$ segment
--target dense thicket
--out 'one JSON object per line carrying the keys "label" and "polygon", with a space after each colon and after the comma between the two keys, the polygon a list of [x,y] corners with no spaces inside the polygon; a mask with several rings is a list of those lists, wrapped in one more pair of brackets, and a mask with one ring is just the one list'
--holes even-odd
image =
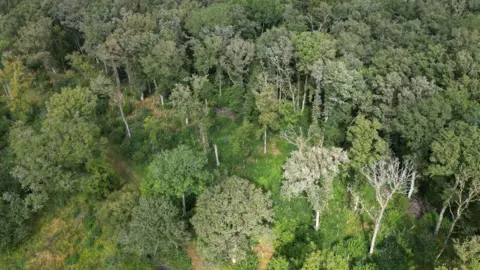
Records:
{"label": "dense thicket", "polygon": [[[0,268],[55,268],[73,265],[79,268],[140,268],[160,266],[182,269],[199,264],[217,268],[256,269],[417,269],[450,268],[474,269],[480,265],[479,243],[480,223],[480,50],[480,0],[57,0],[3,0],[0,9]],[[82,223],[91,236],[83,241],[77,225],[71,230],[55,231],[48,221],[58,225],[67,212],[73,224]],[[75,235],[68,244],[61,244],[63,255],[50,252],[60,235]],[[23,245],[37,247],[39,251],[20,255]],[[44,230],[54,235],[48,239],[41,238]]]}

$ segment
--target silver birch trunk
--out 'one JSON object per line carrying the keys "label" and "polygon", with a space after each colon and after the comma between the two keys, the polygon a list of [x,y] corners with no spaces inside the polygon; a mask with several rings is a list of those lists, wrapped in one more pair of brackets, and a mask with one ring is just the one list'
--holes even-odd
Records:
{"label": "silver birch trunk", "polygon": [[264,155],[268,154],[267,153],[267,129],[265,126],[264,133]]}
{"label": "silver birch trunk", "polygon": [[121,116],[126,128],[127,136],[129,138],[131,138],[131,132],[127,121],[126,120],[125,116],[123,111],[122,104],[117,104],[118,107],[120,112]]}
{"label": "silver birch trunk", "polygon": [[386,205],[382,206],[382,207],[379,215],[375,222],[374,234],[373,235],[370,246],[369,254],[373,254],[374,249],[377,236],[381,226],[381,222],[383,218],[383,216],[385,209],[388,204],[388,200]]}
{"label": "silver birch trunk", "polygon": [[319,229],[319,223],[320,215],[320,211],[316,210],[315,225],[315,231],[318,231]]}
{"label": "silver birch trunk", "polygon": [[218,152],[218,148],[216,144],[214,144],[214,149],[216,161],[217,168],[218,166],[219,168],[220,164]]}
{"label": "silver birch trunk", "polygon": [[118,91],[121,87],[120,80],[117,68],[113,63],[112,61],[112,63],[113,69],[116,83],[117,89]]}
{"label": "silver birch trunk", "polygon": [[163,95],[158,95],[160,96],[161,106],[164,107],[164,99]]}
{"label": "silver birch trunk", "polygon": [[187,116],[185,119],[186,126],[187,125],[188,126],[189,125],[189,121]]}
{"label": "silver birch trunk", "polygon": [[448,233],[443,244],[442,248],[438,254],[435,260],[439,260],[438,259],[442,254],[444,251],[453,231],[457,221],[458,221],[459,218],[458,217],[454,219],[451,225]]}
{"label": "silver birch trunk", "polygon": [[408,195],[408,199],[411,199],[412,194],[413,195],[415,188],[415,177],[412,177],[412,179],[409,192]]}
{"label": "silver birch trunk", "polygon": [[442,208],[440,214],[439,213],[439,218],[436,224],[434,232],[434,235],[437,236],[441,226],[441,224],[443,220],[445,212],[448,206],[447,205],[446,203]]}
{"label": "silver birch trunk", "polygon": [[185,194],[182,194],[182,204],[183,216],[187,215],[186,214],[186,207],[185,198]]}

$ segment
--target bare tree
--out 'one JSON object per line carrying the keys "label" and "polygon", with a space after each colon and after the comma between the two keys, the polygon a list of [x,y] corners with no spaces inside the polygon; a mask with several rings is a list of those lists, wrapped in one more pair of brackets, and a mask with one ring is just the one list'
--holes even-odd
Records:
{"label": "bare tree", "polygon": [[378,161],[372,165],[364,168],[363,173],[372,187],[374,188],[376,196],[376,200],[378,204],[379,208],[375,210],[369,211],[367,208],[363,207],[375,222],[374,233],[371,241],[369,253],[372,254],[374,250],[376,239],[379,233],[384,213],[389,203],[395,194],[407,194],[409,190],[409,184],[416,177],[416,173],[411,163],[407,163],[402,166],[400,161],[396,158],[389,158]]}
{"label": "bare tree", "polygon": [[[477,201],[480,201],[480,179],[471,179],[471,177],[463,172],[456,176],[456,182],[452,198],[448,200],[447,204],[453,217],[451,225],[442,247],[436,258],[437,259],[441,256],[450,238],[456,224],[460,219],[460,218],[466,214],[470,203]],[[454,211],[453,209],[456,205],[456,210]]]}

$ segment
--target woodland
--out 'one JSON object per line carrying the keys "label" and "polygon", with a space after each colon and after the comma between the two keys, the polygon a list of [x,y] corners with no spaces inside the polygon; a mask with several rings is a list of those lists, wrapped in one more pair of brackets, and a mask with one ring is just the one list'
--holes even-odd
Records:
{"label": "woodland", "polygon": [[480,31],[480,0],[0,0],[0,269],[54,269],[271,270],[480,269]]}

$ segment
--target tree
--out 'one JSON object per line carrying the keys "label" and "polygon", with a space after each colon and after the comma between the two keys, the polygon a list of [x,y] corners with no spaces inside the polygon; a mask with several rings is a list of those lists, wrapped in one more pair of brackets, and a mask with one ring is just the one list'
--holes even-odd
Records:
{"label": "tree", "polygon": [[454,239],[454,248],[456,253],[463,263],[462,268],[467,269],[476,269],[480,267],[480,236],[476,235],[468,237],[465,241],[461,242],[457,239]]}
{"label": "tree", "polygon": [[383,217],[385,211],[394,195],[397,194],[407,194],[409,191],[409,184],[414,181],[417,174],[413,166],[410,162],[406,162],[402,165],[398,159],[389,157],[389,158],[380,160],[371,165],[364,168],[363,173],[374,190],[375,192],[375,197],[379,207],[379,209],[370,211],[364,207],[364,209],[370,216],[375,221],[375,225],[369,251],[369,255],[373,253],[376,241]]}
{"label": "tree", "polygon": [[[431,145],[431,149],[430,164],[427,170],[430,176],[432,176],[443,190],[442,197],[442,206],[434,233],[437,236],[445,213],[450,204],[455,200],[455,195],[457,192],[459,183],[458,178],[461,172],[476,178],[480,177],[480,149],[477,142],[480,140],[480,130],[475,126],[471,126],[463,122],[453,122],[449,128],[442,130],[438,136]],[[452,176],[454,179],[452,182]]]}
{"label": "tree", "polygon": [[27,66],[36,67],[43,64],[45,68],[52,67],[52,57],[49,50],[52,48],[52,20],[47,17],[41,17],[34,21],[30,22],[19,30],[19,36],[17,42],[15,43],[15,47]]}
{"label": "tree", "polygon": [[349,265],[346,259],[327,250],[320,250],[312,253],[309,256],[306,260],[301,270],[349,270]]}
{"label": "tree", "polygon": [[278,90],[278,99],[281,100],[283,96],[285,99],[290,98],[293,104],[294,112],[298,106],[299,99],[298,96],[300,89],[296,86],[294,84],[292,77],[296,71],[292,68],[295,58],[295,49],[291,37],[291,33],[284,28],[274,28],[264,32],[257,42],[257,56],[264,67],[266,75],[267,73],[269,75],[264,78],[270,83],[274,84],[276,93]]}
{"label": "tree", "polygon": [[[348,62],[335,60],[336,61],[324,60],[320,59],[313,64],[310,68],[312,75],[317,85],[314,100],[314,106],[321,106],[321,108],[313,108],[312,111],[318,110],[323,120],[325,126],[330,119],[332,126],[338,126],[338,123],[349,122],[353,109],[358,108],[362,105],[364,106],[368,104],[368,96],[365,92],[366,88],[365,82],[361,73],[350,66]],[[313,116],[314,122],[318,118],[318,114]]]}
{"label": "tree", "polygon": [[183,210],[184,215],[186,214],[185,195],[192,193],[198,193],[203,188],[210,178],[210,174],[204,169],[207,163],[207,159],[204,155],[197,153],[185,145],[182,145],[172,150],[167,150],[155,156],[147,170],[147,176],[142,183],[141,188],[143,194],[152,196],[164,195],[182,198]]}
{"label": "tree", "polygon": [[230,141],[231,149],[233,153],[233,158],[238,159],[243,161],[243,164],[245,164],[245,160],[249,157],[255,145],[256,140],[259,138],[258,133],[256,133],[254,125],[246,120],[244,120],[241,126],[237,128],[235,132],[233,137]]}
{"label": "tree", "polygon": [[185,56],[185,48],[181,47],[179,48],[174,41],[161,39],[154,46],[149,53],[144,56],[140,60],[145,74],[146,74],[149,79],[154,81],[156,89],[159,93],[163,93],[164,91],[168,90],[176,83],[185,77],[186,73],[184,70],[184,65],[186,61]]}
{"label": "tree", "polygon": [[327,209],[329,201],[333,194],[333,180],[339,171],[339,166],[348,162],[348,157],[346,152],[339,148],[326,148],[320,145],[311,147],[305,146],[291,153],[284,166],[283,179],[281,189],[282,196],[288,199],[296,197],[305,192],[310,203],[315,211],[315,231],[319,229],[320,214]]}
{"label": "tree", "polygon": [[182,84],[176,84],[172,91],[170,98],[170,102],[175,109],[176,109],[178,113],[185,117],[185,123],[188,127],[189,121],[189,114],[191,114],[195,104],[194,100],[190,86]]}
{"label": "tree", "polygon": [[255,48],[254,44],[244,40],[240,38],[233,38],[230,42],[230,44],[226,47],[224,55],[220,60],[220,64],[227,74],[231,82],[235,85],[243,87],[244,80],[246,75],[248,75],[250,65],[253,60],[254,56]]}
{"label": "tree", "polygon": [[21,183],[23,188],[27,191],[26,204],[32,206],[34,210],[40,209],[48,198],[47,194],[54,192],[61,192],[70,193],[78,191],[84,191],[96,194],[103,194],[109,188],[111,172],[105,160],[106,147],[106,139],[100,135],[100,129],[91,121],[95,114],[96,98],[87,88],[64,88],[60,94],[54,94],[46,104],[47,110],[46,118],[41,124],[40,133],[20,123],[15,126],[10,135],[11,146],[16,160],[15,166],[12,171],[12,175]]}
{"label": "tree", "polygon": [[260,24],[263,30],[273,26],[281,19],[283,11],[283,7],[280,0],[236,0],[237,3],[244,7],[247,13],[252,20]]}
{"label": "tree", "polygon": [[[480,200],[480,178],[473,178],[465,172],[461,172],[460,174],[456,176],[454,187],[451,191],[453,194],[452,199],[448,200],[447,204],[453,216],[453,220],[450,226],[449,230],[445,239],[442,247],[436,258],[437,259],[442,255],[458,221],[463,216],[467,213],[470,204]],[[454,204],[457,207],[454,210]]]}
{"label": "tree", "polygon": [[311,69],[310,68],[314,63],[320,59],[333,59],[335,56],[335,40],[327,34],[315,31],[313,32],[303,32],[296,35],[293,40],[295,47],[295,53],[297,60],[297,70],[305,75],[305,80],[303,93],[302,110],[303,111],[306,102],[308,91],[310,73]]}
{"label": "tree", "polygon": [[191,221],[197,234],[201,252],[206,259],[212,262],[223,262],[230,259],[233,264],[244,259],[249,248],[249,242],[257,240],[262,236],[268,233],[268,224],[273,222],[273,218],[272,203],[268,194],[266,195],[258,188],[253,184],[239,177],[233,176],[202,193],[197,200],[196,212]]}
{"label": "tree", "polygon": [[380,137],[378,133],[382,129],[382,125],[375,119],[371,121],[361,114],[355,120],[354,124],[348,128],[347,139],[351,144],[351,146],[348,152],[351,166],[356,169],[359,170],[366,165],[370,165],[383,157],[387,154],[388,148],[387,143],[384,139]]}
{"label": "tree", "polygon": [[125,249],[141,256],[148,255],[156,256],[170,252],[173,249],[180,249],[186,245],[189,237],[187,232],[185,223],[178,218],[178,211],[168,199],[160,197],[158,198],[140,198],[139,203],[133,210],[132,215],[132,219],[128,226],[128,234],[124,242]]}
{"label": "tree", "polygon": [[27,120],[30,116],[33,110],[32,106],[34,101],[28,91],[33,80],[33,76],[19,60],[15,59],[11,61],[3,61],[3,69],[0,70],[0,82],[4,91],[11,113],[21,120]]}
{"label": "tree", "polygon": [[0,199],[0,214],[2,217],[0,220],[0,251],[5,251],[13,247],[27,237],[30,230],[28,220],[32,214],[31,209],[27,206],[19,195],[14,193],[4,193]]}
{"label": "tree", "polygon": [[123,95],[120,89],[114,87],[110,79],[107,78],[103,75],[99,75],[95,78],[90,81],[90,87],[92,90],[94,92],[101,95],[107,96],[111,99],[109,100],[118,107],[122,120],[125,126],[127,138],[131,138],[131,131],[123,111]]}
{"label": "tree", "polygon": [[272,84],[268,83],[266,74],[260,74],[258,77],[259,83],[258,90],[254,91],[255,97],[255,102],[258,109],[260,113],[259,122],[263,125],[264,133],[264,154],[268,153],[267,152],[267,129],[270,128],[276,130],[278,125],[277,121],[279,117],[279,106],[274,87]]}

